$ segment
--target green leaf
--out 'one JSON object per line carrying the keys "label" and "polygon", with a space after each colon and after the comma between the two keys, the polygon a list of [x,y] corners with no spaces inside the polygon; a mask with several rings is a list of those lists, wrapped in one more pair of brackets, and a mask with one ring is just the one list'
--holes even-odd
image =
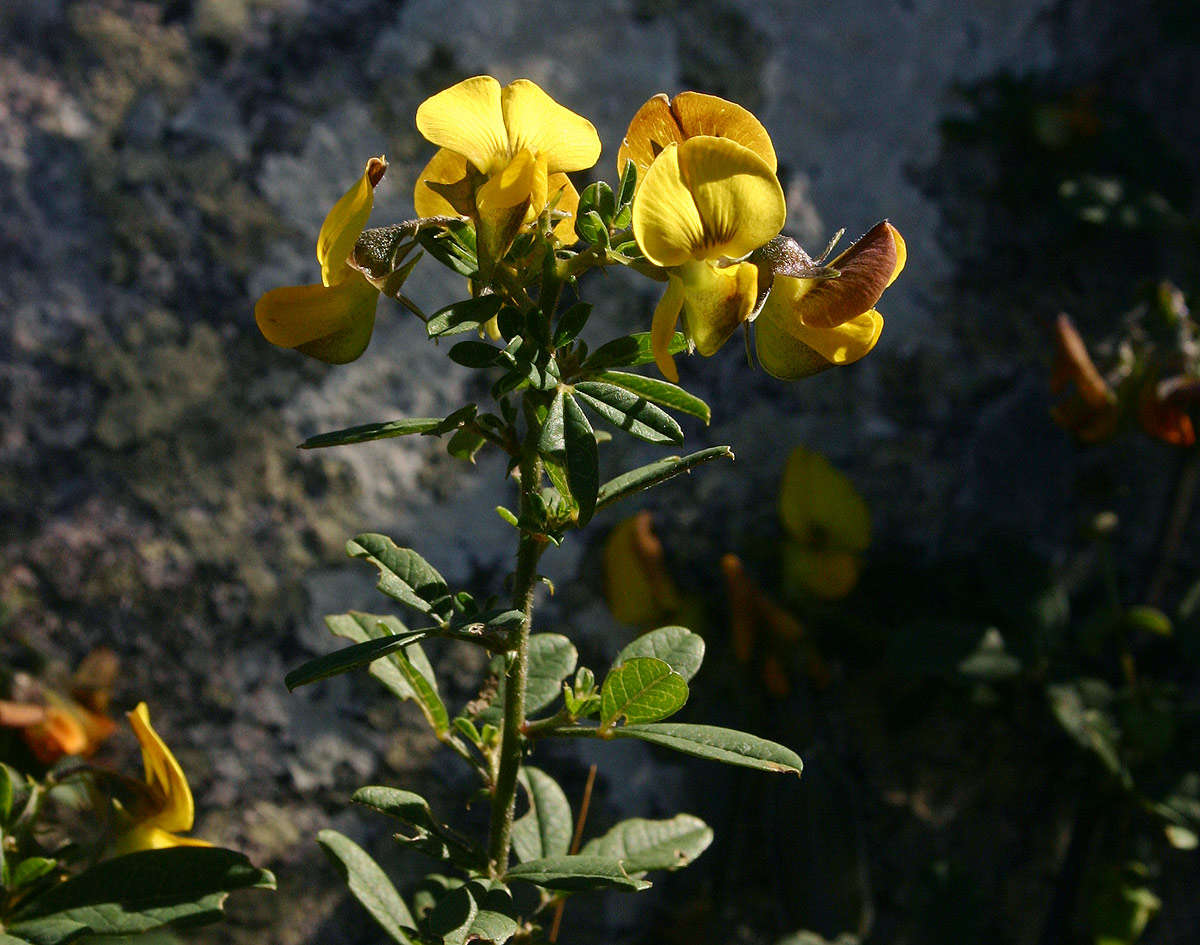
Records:
{"label": "green leaf", "polygon": [[617,427],[639,438],[652,443],[682,443],[684,437],[678,423],[668,414],[639,395],[610,384],[588,381],[577,383],[574,388],[575,397]]}
{"label": "green leaf", "polygon": [[1148,606],[1134,606],[1126,609],[1123,616],[1126,625],[1129,630],[1167,637],[1172,635],[1173,628],[1170,618],[1159,609]]}
{"label": "green leaf", "polygon": [[433,605],[446,599],[449,592],[445,581],[433,567],[414,551],[396,546],[392,540],[383,535],[367,533],[357,536],[347,543],[347,553],[353,558],[364,558],[377,567],[381,574],[376,588],[398,601],[425,613],[433,613]]}
{"label": "green leaf", "polygon": [[447,452],[453,457],[474,464],[474,456],[487,442],[485,437],[477,431],[465,427],[458,430],[451,438],[447,445]]}
{"label": "green leaf", "polygon": [[[526,712],[530,716],[548,707],[561,693],[562,683],[575,669],[578,658],[577,650],[568,638],[559,634],[539,633],[530,635],[527,675]],[[500,680],[496,695],[491,705],[479,715],[480,721],[498,723],[501,717],[507,680],[503,672],[503,658],[498,656],[497,661]]]}
{"label": "green leaf", "polygon": [[593,306],[589,303],[579,302],[566,309],[559,317],[553,335],[553,346],[556,348],[564,346],[574,340],[584,328],[591,314]]}
{"label": "green leaf", "polygon": [[554,779],[539,769],[531,766],[521,766],[519,777],[529,800],[529,811],[513,823],[511,834],[513,850],[520,861],[526,861],[566,854],[572,840],[573,826],[570,805],[562,789]]}
{"label": "green leaf", "polygon": [[427,630],[417,630],[402,636],[386,636],[342,649],[307,662],[285,676],[285,684],[290,691],[307,684],[357,669],[412,643],[428,634]]}
{"label": "green leaf", "polygon": [[437,428],[441,423],[441,418],[413,418],[387,422],[359,425],[341,430],[317,435],[309,438],[299,445],[299,449],[315,449],[366,442],[402,436],[429,432]]}
{"label": "green leaf", "polygon": [[468,279],[475,278],[478,274],[478,265],[475,247],[475,234],[469,223],[452,223],[443,230],[422,229],[418,235],[418,240],[424,249],[449,268]]}
{"label": "green leaf", "polygon": [[0,764],[0,826],[7,824],[11,816],[14,796],[13,776],[16,772],[4,764]]}
{"label": "green leaf", "polygon": [[[583,374],[615,367],[627,367],[643,365],[654,361],[649,332],[640,332],[613,340],[601,346],[583,364]],[[687,348],[686,340],[682,333],[676,332],[669,346],[669,353],[674,354],[683,353]]]}
{"label": "green leaf", "polygon": [[456,831],[437,820],[425,799],[415,793],[385,786],[369,786],[358,789],[352,797],[353,801],[400,820],[414,831],[413,835],[396,834],[394,840],[413,846],[436,859],[450,860],[467,869],[478,869],[484,867],[485,859],[482,853]]}
{"label": "green leaf", "polygon": [[705,648],[704,639],[683,626],[664,626],[639,636],[620,651],[613,666],[618,666],[634,658],[651,657],[664,661],[688,683],[693,678],[703,662]]}
{"label": "green leaf", "polygon": [[604,681],[601,692],[601,729],[611,728],[622,717],[633,724],[659,721],[675,713],[685,704],[688,696],[688,686],[682,677],[671,669],[670,665],[660,659],[641,657],[629,660],[611,671]]}
{"label": "green leaf", "polygon": [[598,456],[596,440],[590,424],[571,394],[563,393],[565,454],[568,482],[572,498],[579,507],[578,522],[581,527],[591,519],[596,507],[599,483]]}
{"label": "green leaf", "polygon": [[451,890],[440,898],[425,920],[426,931],[445,945],[464,945],[471,941],[493,942],[501,945],[516,933],[518,924],[506,913],[512,910],[511,896],[499,885],[488,888],[485,881],[475,880]]}
{"label": "green leaf", "polygon": [[1079,678],[1067,683],[1048,686],[1046,692],[1052,712],[1063,729],[1077,744],[1096,755],[1104,766],[1127,787],[1132,785],[1132,776],[1121,758],[1119,747],[1121,732],[1112,711],[1113,693],[1108,684],[1100,679]]}
{"label": "green leaf", "polygon": [[274,888],[274,878],[269,872],[253,867],[242,854],[220,848],[188,846],[134,853],[104,861],[64,883],[55,885],[19,909],[9,922],[6,931],[35,945],[56,945],[84,934],[135,934],[173,923],[201,924],[219,919],[223,903],[231,891],[252,888]]}
{"label": "green leaf", "polygon": [[801,774],[804,762],[793,751],[779,744],[742,732],[713,726],[679,723],[635,724],[614,728],[608,733],[614,737],[635,738],[701,758],[772,772]]}
{"label": "green leaf", "polygon": [[564,391],[560,388],[556,393],[549,407],[539,435],[537,446],[538,452],[546,456],[561,457],[565,455],[566,448],[564,426]]}
{"label": "green leaf", "polygon": [[510,868],[504,877],[505,881],[525,881],[548,889],[571,892],[610,887],[637,890],[649,888],[649,882],[630,876],[619,861],[604,857],[573,855],[565,855],[528,861]]}
{"label": "green leaf", "polygon": [[449,358],[456,363],[466,367],[480,369],[490,367],[496,364],[501,360],[502,350],[486,342],[473,340],[456,343],[448,352]]}
{"label": "green leaf", "polygon": [[603,371],[593,376],[595,380],[605,382],[632,392],[649,401],[699,418],[707,425],[711,418],[711,411],[706,403],[677,385],[661,380],[631,373],[615,371]]}
{"label": "green leaf", "polygon": [[347,837],[333,830],[325,829],[318,833],[317,840],[342,874],[343,879],[354,896],[366,909],[392,940],[402,945],[413,945],[404,928],[415,929],[416,923],[407,906],[386,874],[369,854]]}
{"label": "green leaf", "polygon": [[36,856],[27,858],[18,863],[12,875],[11,884],[15,889],[34,882],[52,872],[58,865],[56,860]]}
{"label": "green leaf", "polygon": [[593,210],[577,214],[576,225],[576,231],[582,240],[590,244],[597,244],[605,247],[609,246],[608,235],[608,228],[598,213]]}
{"label": "green leaf", "polygon": [[0,945],[34,945],[26,939],[22,939],[0,932]]}
{"label": "green leaf", "polygon": [[[390,652],[385,660],[372,662],[369,671],[399,698],[416,700],[436,734],[443,735],[448,729],[448,713],[438,693],[436,679],[433,669],[418,643],[412,642]],[[325,618],[327,626],[336,636],[362,643],[374,639],[391,639],[399,635],[413,635],[396,617],[351,612],[343,615],[330,615]]]}
{"label": "green leaf", "polygon": [[[616,204],[618,211],[622,211],[631,205],[636,186],[637,174],[637,168],[633,161],[628,161],[622,174],[616,198]],[[616,226],[623,228],[628,225],[628,221],[621,222],[620,215],[614,222]]]}
{"label": "green leaf", "polygon": [[502,304],[501,295],[486,295],[480,297],[459,301],[441,309],[432,316],[426,324],[427,335],[432,338],[480,330],[482,326],[498,313]]}
{"label": "green leaf", "polygon": [[713,831],[700,819],[686,814],[680,814],[670,819],[664,820],[631,819],[619,823],[605,834],[588,842],[581,851],[581,855],[593,855],[621,861],[627,871],[636,872],[659,869],[672,870],[686,866],[707,849],[713,838]]}
{"label": "green leaf", "polygon": [[438,436],[459,428],[474,418],[478,409],[477,403],[470,403],[453,411],[440,421],[435,429],[428,432],[432,435]]}
{"label": "green leaf", "polygon": [[732,459],[734,455],[729,446],[718,446],[705,449],[683,457],[672,456],[627,472],[610,480],[599,489],[596,501],[596,509],[600,510],[622,499],[659,484],[711,460],[728,457]]}

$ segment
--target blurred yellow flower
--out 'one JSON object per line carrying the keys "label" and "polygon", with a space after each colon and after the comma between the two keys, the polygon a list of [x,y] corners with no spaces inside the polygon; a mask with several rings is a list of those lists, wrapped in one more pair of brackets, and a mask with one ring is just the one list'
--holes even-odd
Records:
{"label": "blurred yellow flower", "polygon": [[753,150],[728,138],[700,135],[667,144],[644,175],[633,204],[632,226],[637,243],[648,261],[667,270],[669,287],[654,312],[650,338],[657,366],[666,378],[676,382],[679,376],[668,350],[681,313],[689,345],[705,356],[712,355],[753,312],[757,304],[759,275],[755,265],[743,259],[778,234],[786,217],[784,197],[772,166]]}
{"label": "blurred yellow flower", "polygon": [[114,851],[118,855],[144,850],[182,846],[211,846],[207,841],[177,835],[192,828],[194,817],[193,797],[183,771],[172,753],[151,725],[147,705],[143,702],[127,715],[141,747],[145,771],[145,790],[141,791],[139,802],[129,813],[132,824],[118,837]]}
{"label": "blurred yellow flower", "polygon": [[627,163],[632,161],[637,169],[639,186],[656,158],[669,144],[681,144],[689,138],[700,136],[727,138],[752,150],[775,172],[777,168],[777,160],[769,135],[755,116],[741,106],[716,96],[686,90],[669,100],[663,92],[655,95],[640,108],[631,121],[617,156],[618,173],[623,174]]}
{"label": "blurred yellow flower", "polygon": [[373,205],[373,192],[388,167],[385,159],[381,156],[369,159],[361,177],[337,202],[325,218],[317,240],[317,258],[321,266],[322,283],[278,288],[265,293],[256,304],[255,316],[259,329],[269,342],[283,348],[293,348],[326,363],[339,364],[355,360],[364,352],[372,334],[380,288],[353,264],[352,255],[355,244],[364,229]]}
{"label": "blurred yellow flower", "polygon": [[896,228],[883,220],[826,266],[839,274],[834,277],[823,276],[793,240],[782,238],[753,257],[759,265],[760,292],[770,291],[755,321],[756,349],[762,368],[777,378],[790,380],[808,376],[829,367],[853,363],[874,349],[883,327],[883,316],[874,308],[883,292],[902,271],[906,260],[905,243]]}
{"label": "blurred yellow flower", "polygon": [[465,80],[425,100],[417,109],[416,124],[422,136],[440,148],[419,176],[414,195],[415,212],[422,218],[453,214],[470,217],[476,224],[485,261],[500,259],[520,227],[535,220],[548,206],[571,215],[555,223],[554,234],[564,243],[575,242],[573,218],[580,198],[565,173],[593,167],[602,149],[593,124],[556,102],[531,80],[520,79],[502,88],[492,76],[478,76]]}

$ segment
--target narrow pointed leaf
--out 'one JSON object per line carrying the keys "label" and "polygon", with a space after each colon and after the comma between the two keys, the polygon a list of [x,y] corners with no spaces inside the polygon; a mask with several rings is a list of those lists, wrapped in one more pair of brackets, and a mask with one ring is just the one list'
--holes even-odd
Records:
{"label": "narrow pointed leaf", "polygon": [[574,388],[575,397],[615,426],[647,442],[680,444],[683,440],[683,433],[677,422],[668,414],[641,396],[611,384],[589,381],[577,383]]}
{"label": "narrow pointed leaf", "polygon": [[570,805],[563,790],[554,779],[538,768],[522,766],[519,775],[529,801],[529,811],[513,823],[511,836],[513,848],[519,860],[525,861],[566,854],[572,838],[573,826]]}
{"label": "narrow pointed leaf", "polygon": [[356,537],[347,543],[347,553],[352,557],[366,559],[379,569],[380,577],[377,586],[379,590],[396,600],[425,613],[433,612],[432,604],[448,597],[448,587],[439,573],[413,550],[397,547],[392,540],[383,535],[367,533]]}
{"label": "narrow pointed leaf", "polygon": [[614,664],[618,666],[632,659],[640,657],[652,657],[664,661],[688,683],[693,678],[703,662],[705,647],[703,638],[682,626],[665,626],[641,635],[621,650]]}
{"label": "narrow pointed leaf", "polygon": [[[583,364],[583,373],[589,373],[609,368],[638,366],[654,362],[649,332],[641,332],[613,340],[601,346]],[[669,346],[669,351],[672,355],[683,353],[687,347],[686,340],[683,334],[676,332]]]}
{"label": "narrow pointed leaf", "polygon": [[553,346],[557,348],[567,344],[574,340],[584,328],[591,314],[592,308],[591,303],[577,302],[560,315],[553,333]]}
{"label": "narrow pointed leaf", "polygon": [[480,329],[483,325],[499,312],[503,299],[497,295],[488,295],[461,301],[445,307],[434,314],[425,325],[429,338],[441,337]]}
{"label": "narrow pointed leaf", "polygon": [[603,684],[601,692],[601,728],[610,728],[622,717],[632,724],[654,722],[670,716],[685,704],[688,696],[688,685],[664,660],[640,657],[629,660],[609,673]]}
{"label": "narrow pointed leaf", "polygon": [[510,868],[504,878],[506,882],[518,880],[532,883],[547,889],[563,891],[580,891],[608,887],[638,890],[648,888],[650,883],[632,876],[623,867],[619,860],[593,856],[567,855],[528,861]]}
{"label": "narrow pointed leaf", "polygon": [[285,684],[290,691],[302,686],[356,669],[397,651],[427,635],[428,631],[418,630],[399,636],[390,636],[371,640],[342,649],[307,662],[285,676]]}
{"label": "narrow pointed leaf", "polygon": [[620,860],[629,872],[663,869],[671,870],[686,866],[707,849],[713,838],[713,831],[700,819],[685,813],[666,820],[631,819],[619,823],[605,834],[588,842],[581,851],[581,855],[594,855]]}
{"label": "narrow pointed leaf", "polygon": [[709,461],[720,458],[733,458],[733,452],[729,446],[718,446],[705,449],[682,457],[672,456],[627,472],[610,480],[600,488],[596,501],[596,509],[600,510],[622,499],[659,484]]}
{"label": "narrow pointed leaf", "polygon": [[634,724],[613,728],[610,733],[614,737],[635,738],[701,758],[772,772],[801,774],[804,762],[793,751],[779,744],[742,732],[713,726],[678,723],[658,723],[654,724]]}
{"label": "narrow pointed leaf", "polygon": [[442,422],[440,418],[412,418],[386,422],[360,425],[311,437],[299,445],[299,449],[315,449],[366,442],[408,435],[426,433],[436,429]]}
{"label": "narrow pointed leaf", "polygon": [[619,371],[603,371],[591,377],[594,380],[609,383],[634,393],[654,403],[695,416],[708,424],[711,418],[711,410],[705,402],[677,385],[655,378]]}
{"label": "narrow pointed leaf", "polygon": [[582,526],[590,520],[596,508],[599,484],[598,455],[595,436],[590,424],[571,394],[565,392],[563,396],[564,416],[564,435],[567,476],[571,494],[579,508],[578,523]]}
{"label": "narrow pointed leaf", "polygon": [[407,905],[383,870],[369,854],[347,837],[333,830],[327,829],[318,832],[318,841],[342,874],[343,879],[353,895],[365,908],[392,940],[400,945],[412,945],[405,929],[415,929],[416,923]]}
{"label": "narrow pointed leaf", "polygon": [[50,945],[71,940],[83,934],[130,935],[177,923],[199,924],[216,920],[229,893],[244,888],[274,888],[274,878],[269,872],[253,867],[243,855],[223,848],[186,846],[135,853],[102,862],[31,900],[8,919],[6,933],[39,945]]}
{"label": "narrow pointed leaf", "polygon": [[560,388],[551,403],[541,429],[537,445],[538,451],[546,456],[561,457],[566,453],[564,426],[564,393]]}

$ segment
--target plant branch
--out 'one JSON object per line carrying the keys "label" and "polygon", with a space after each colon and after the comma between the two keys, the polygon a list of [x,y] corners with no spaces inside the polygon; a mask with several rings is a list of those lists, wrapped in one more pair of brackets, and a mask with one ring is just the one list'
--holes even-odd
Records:
{"label": "plant branch", "polygon": [[529,409],[530,421],[520,463],[520,533],[513,587],[513,608],[525,616],[514,632],[506,658],[505,698],[498,769],[492,799],[488,851],[489,866],[494,877],[502,876],[507,869],[517,780],[522,754],[522,729],[525,719],[525,700],[527,683],[529,643],[537,561],[545,546],[544,536],[530,530],[535,513],[534,499],[540,492],[542,465],[536,446],[539,430]]}

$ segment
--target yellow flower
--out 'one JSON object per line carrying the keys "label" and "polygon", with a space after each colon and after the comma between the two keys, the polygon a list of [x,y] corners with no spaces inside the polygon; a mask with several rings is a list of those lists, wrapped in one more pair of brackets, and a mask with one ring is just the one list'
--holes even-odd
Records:
{"label": "yellow flower", "polygon": [[691,137],[700,136],[728,138],[758,154],[774,173],[777,169],[777,160],[769,135],[754,115],[742,107],[719,97],[685,90],[670,101],[664,93],[656,94],[640,108],[631,121],[617,156],[618,174],[623,174],[627,163],[631,161],[636,165],[639,185],[656,158],[670,144],[681,144]]}
{"label": "yellow flower", "polygon": [[729,138],[700,135],[667,144],[648,169],[634,199],[632,221],[634,235],[647,261],[668,271],[668,289],[655,310],[650,334],[657,367],[671,381],[679,379],[668,347],[681,314],[690,346],[706,356],[713,354],[754,311],[758,297],[758,269],[744,258],[778,234],[786,217],[784,198],[773,168],[759,153]]}
{"label": "yellow flower", "polygon": [[255,316],[259,329],[269,342],[283,348],[293,348],[326,363],[339,364],[355,360],[364,352],[372,334],[380,287],[371,281],[351,260],[354,247],[366,224],[373,205],[373,192],[386,170],[387,164],[383,157],[369,159],[360,179],[340,198],[325,218],[317,240],[317,258],[321,266],[322,283],[278,288],[265,293],[255,305]]}
{"label": "yellow flower", "polygon": [[482,252],[481,266],[502,257],[520,227],[535,220],[548,206],[572,215],[556,223],[554,233],[564,243],[574,242],[573,219],[580,198],[565,173],[592,168],[600,154],[600,142],[593,124],[556,102],[533,82],[522,78],[502,88],[491,76],[477,76],[463,81],[427,99],[417,108],[416,123],[421,135],[440,148],[418,178],[414,196],[415,211],[421,218],[452,214],[470,217],[477,225]]}
{"label": "yellow flower", "polygon": [[194,816],[193,797],[181,767],[165,743],[151,725],[147,705],[143,702],[127,715],[141,747],[145,771],[145,789],[138,805],[129,813],[134,822],[117,840],[114,852],[118,855],[144,850],[182,846],[211,846],[206,841],[177,835],[192,828]]}
{"label": "yellow flower", "polygon": [[839,274],[833,278],[825,275],[791,239],[781,238],[752,257],[759,266],[761,291],[770,291],[755,321],[756,349],[762,368],[775,377],[789,380],[808,376],[829,367],[853,363],[873,350],[883,328],[883,317],[874,307],[881,295],[903,269],[906,258],[905,244],[897,229],[884,220],[826,266]]}

